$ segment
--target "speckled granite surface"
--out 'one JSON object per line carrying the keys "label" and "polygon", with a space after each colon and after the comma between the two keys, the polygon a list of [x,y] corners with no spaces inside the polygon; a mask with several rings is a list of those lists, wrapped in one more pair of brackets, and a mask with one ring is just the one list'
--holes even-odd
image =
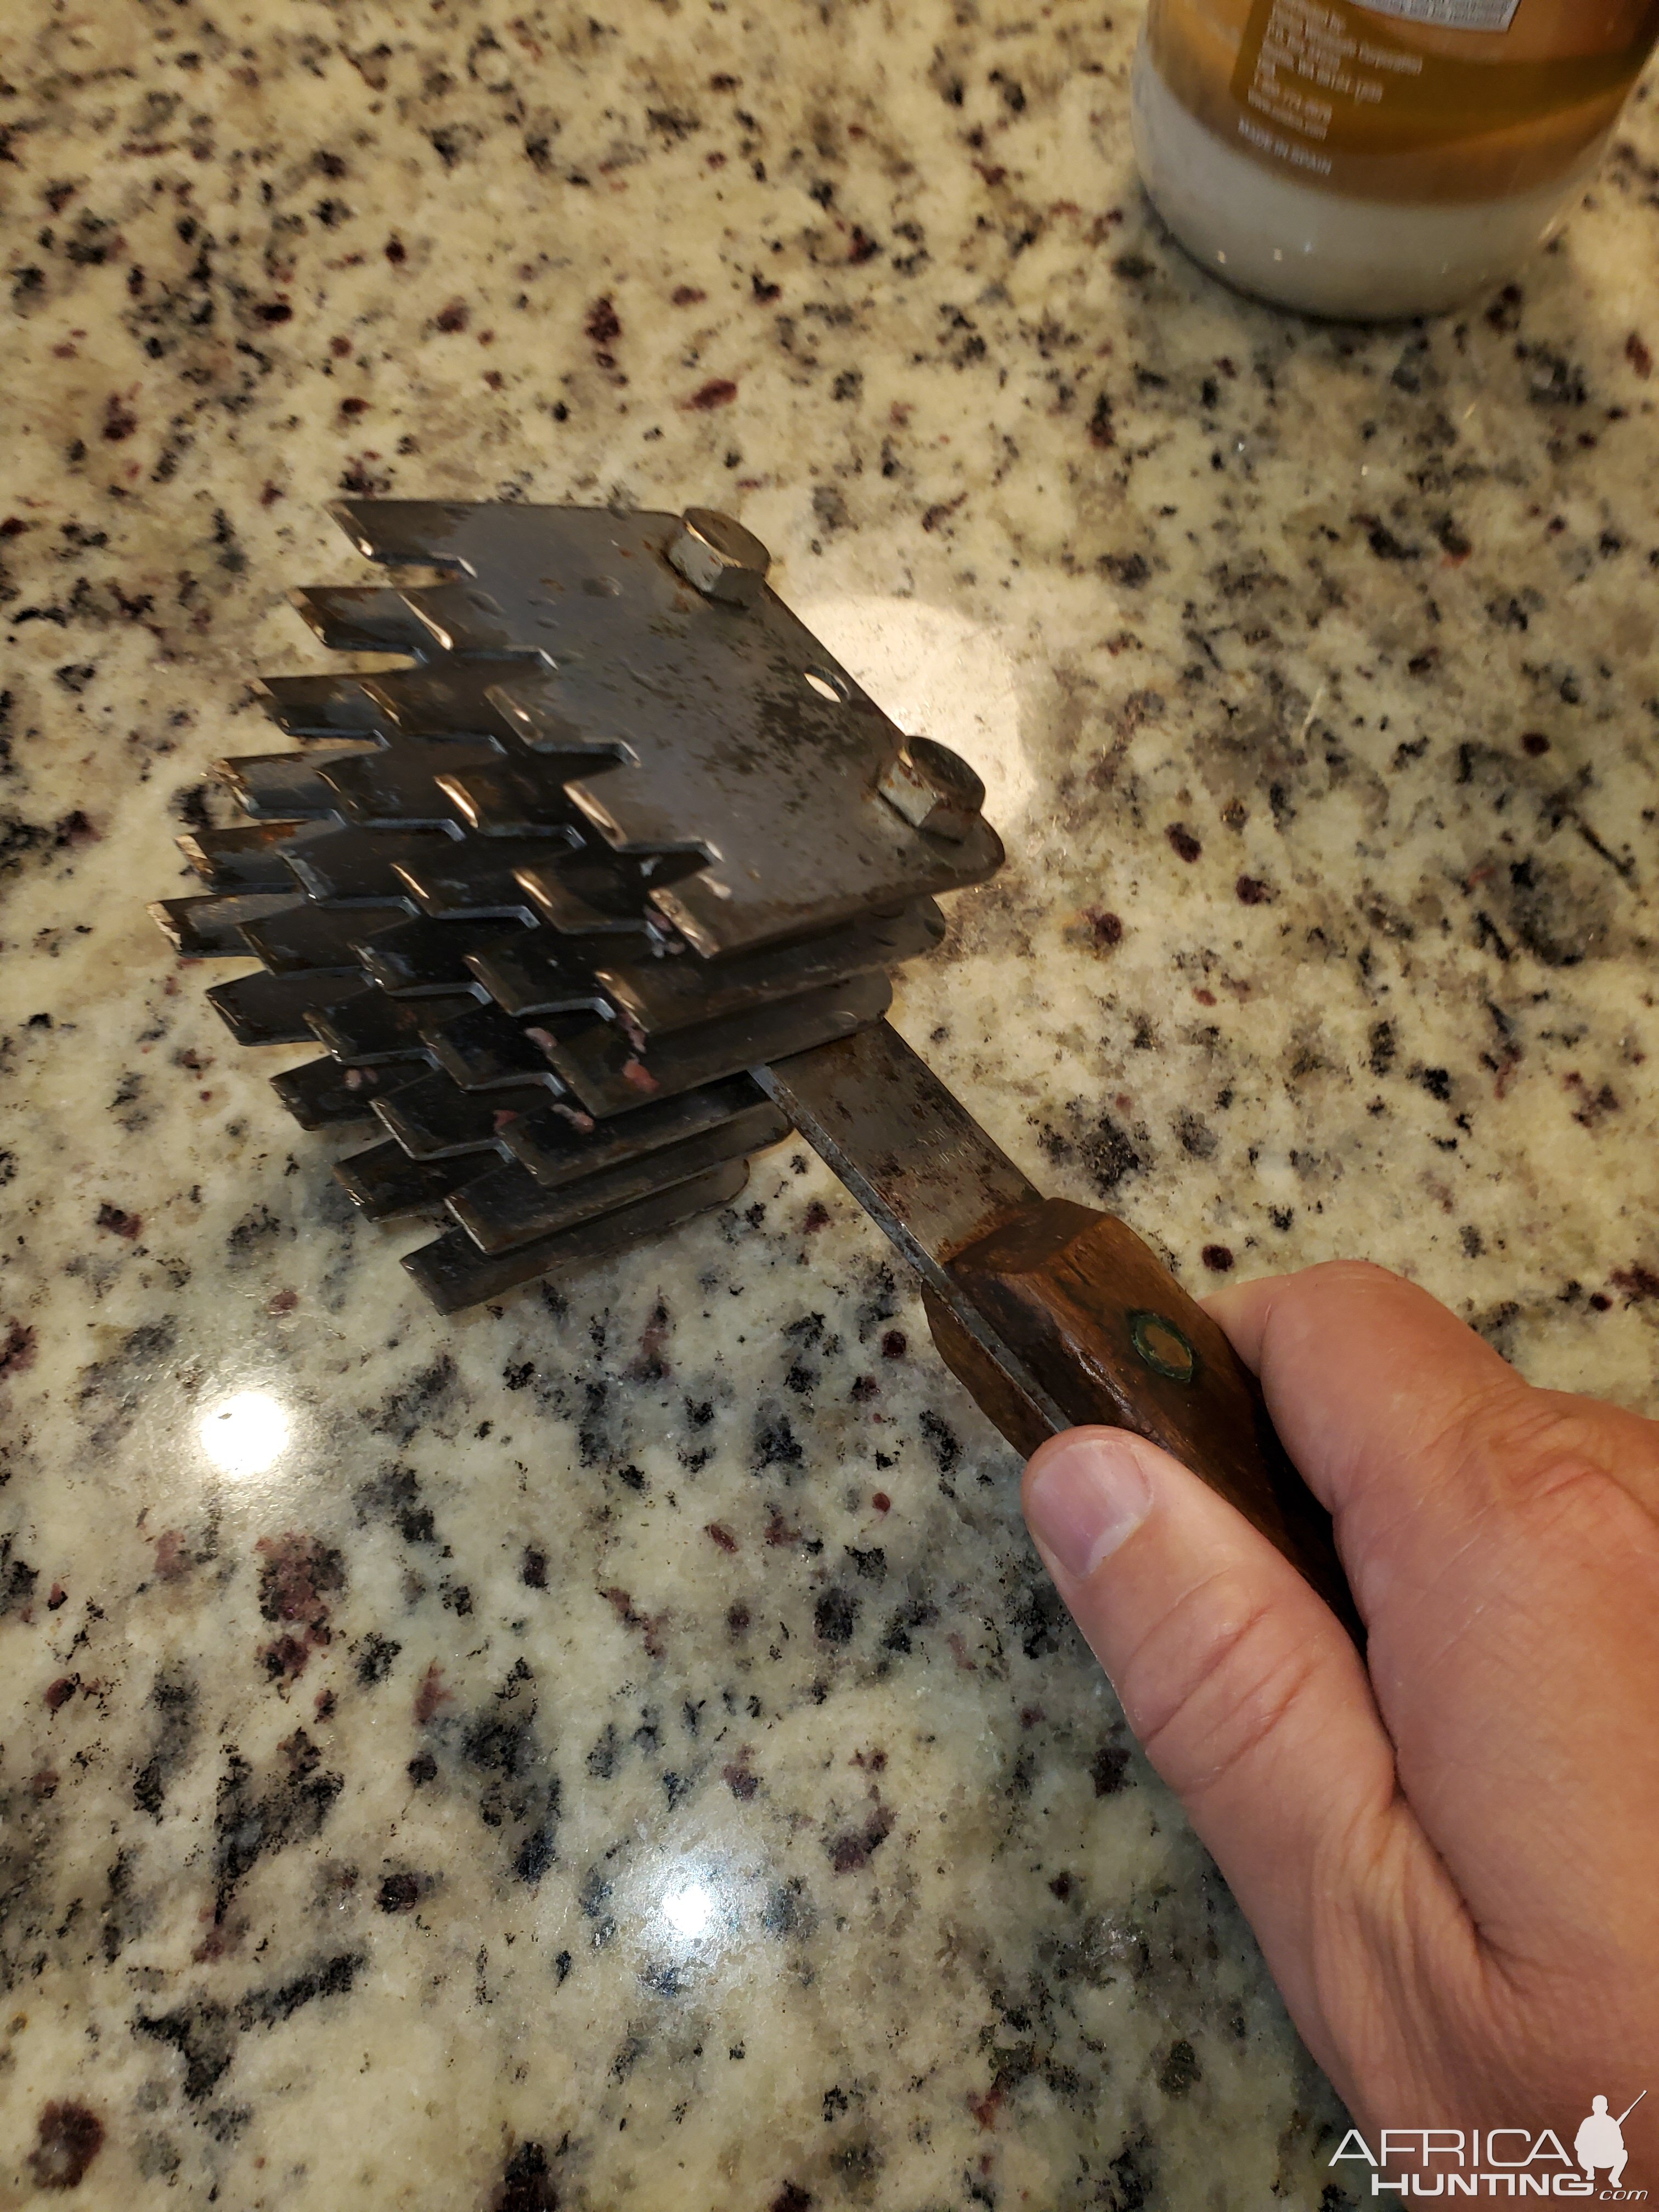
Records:
{"label": "speckled granite surface", "polygon": [[[1659,128],[1650,88],[1589,209],[1517,290],[1429,331],[1362,334],[1280,322],[1212,289],[1158,234],[1132,183],[1123,114],[1133,9],[621,8],[21,6],[1,55],[6,322],[0,1328],[0,2204],[69,2181],[88,2206],[883,2208],[1320,2206],[1335,2106],[1291,2037],[1238,1918],[1054,1607],[1017,1522],[1013,1462],[931,1356],[911,1294],[839,1189],[786,1146],[732,1213],[574,1286],[441,1324],[405,1284],[397,1236],[360,1227],[264,1081],[276,1065],[236,1051],[146,921],[216,754],[257,744],[249,672],[313,665],[283,592],[361,573],[321,514],[338,488],[732,506],[769,540],[780,588],[895,712],[979,761],[1012,859],[999,884],[957,902],[948,956],[902,986],[898,1018],[1020,1159],[1060,1192],[1109,1200],[1169,1252],[1188,1281],[1364,1251],[1418,1273],[1534,1375],[1655,1405],[1654,755],[1659,742]],[[231,1443],[222,1407],[246,1392],[265,1413]]]}

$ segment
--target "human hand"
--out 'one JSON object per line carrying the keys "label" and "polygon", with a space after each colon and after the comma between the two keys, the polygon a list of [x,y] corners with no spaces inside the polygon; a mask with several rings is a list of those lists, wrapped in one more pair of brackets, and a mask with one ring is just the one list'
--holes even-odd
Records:
{"label": "human hand", "polygon": [[[1062,1595],[1110,1678],[1151,1762],[1178,1796],[1252,1924],[1297,2027],[1363,2128],[1524,2126],[1571,2130],[1597,2093],[1612,2092],[1615,2113],[1655,2075],[1659,2033],[1659,1425],[1595,1401],[1534,1389],[1428,1294],[1372,1266],[1340,1263],[1226,1290],[1207,1304],[1261,1382],[1281,1439],[1334,1519],[1338,1546],[1370,1638],[1364,1660],[1311,1589],[1238,1513],[1158,1447],[1115,1429],[1074,1430],[1044,1444],[1029,1462],[1024,1492],[1027,1522]],[[1650,2100],[1633,2116],[1626,2138],[1638,2172],[1659,2172]]]}

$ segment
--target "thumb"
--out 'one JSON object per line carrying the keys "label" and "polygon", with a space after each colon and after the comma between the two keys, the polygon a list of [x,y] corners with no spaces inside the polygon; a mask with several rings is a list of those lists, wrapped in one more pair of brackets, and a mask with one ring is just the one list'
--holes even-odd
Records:
{"label": "thumb", "polygon": [[1290,1565],[1235,1509],[1161,1449],[1127,1431],[1092,1427],[1065,1432],[1042,1445],[1028,1465],[1023,1496],[1027,1523],[1062,1596],[1116,1689],[1130,1724],[1155,1768],[1176,1794],[1254,1927],[1266,1960],[1306,2041],[1341,2086],[1341,2034],[1332,2035],[1340,1992],[1370,1974],[1403,1907],[1462,1923],[1462,1907],[1397,1789],[1394,1755],[1358,1653],[1333,1614]]}

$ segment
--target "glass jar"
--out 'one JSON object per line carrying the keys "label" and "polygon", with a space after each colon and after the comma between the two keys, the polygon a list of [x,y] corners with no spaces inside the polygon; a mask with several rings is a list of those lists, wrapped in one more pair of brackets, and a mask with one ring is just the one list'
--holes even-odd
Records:
{"label": "glass jar", "polygon": [[1242,290],[1316,315],[1385,319],[1443,311],[1508,275],[1559,230],[1596,166],[1630,91],[1659,37],[1658,0],[1152,0],[1133,77],[1134,144],[1149,195],[1176,235],[1202,264]]}

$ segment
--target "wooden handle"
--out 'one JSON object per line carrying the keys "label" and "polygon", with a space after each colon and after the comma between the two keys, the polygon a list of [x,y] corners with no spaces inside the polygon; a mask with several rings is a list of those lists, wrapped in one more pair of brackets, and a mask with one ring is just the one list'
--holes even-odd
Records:
{"label": "wooden handle", "polygon": [[[1127,1427],[1170,1451],[1237,1508],[1296,1566],[1363,1647],[1364,1633],[1335,1550],[1329,1516],[1303,1483],[1273,1430],[1259,1386],[1220,1328],[1183,1291],[1145,1243],[1121,1221],[1063,1200],[1048,1200],[969,1247],[949,1261],[947,1272],[1072,1423]],[[941,1356],[1012,1443],[1027,1456],[1050,1432],[1048,1423],[936,1297],[926,1296],[930,1327]]]}

